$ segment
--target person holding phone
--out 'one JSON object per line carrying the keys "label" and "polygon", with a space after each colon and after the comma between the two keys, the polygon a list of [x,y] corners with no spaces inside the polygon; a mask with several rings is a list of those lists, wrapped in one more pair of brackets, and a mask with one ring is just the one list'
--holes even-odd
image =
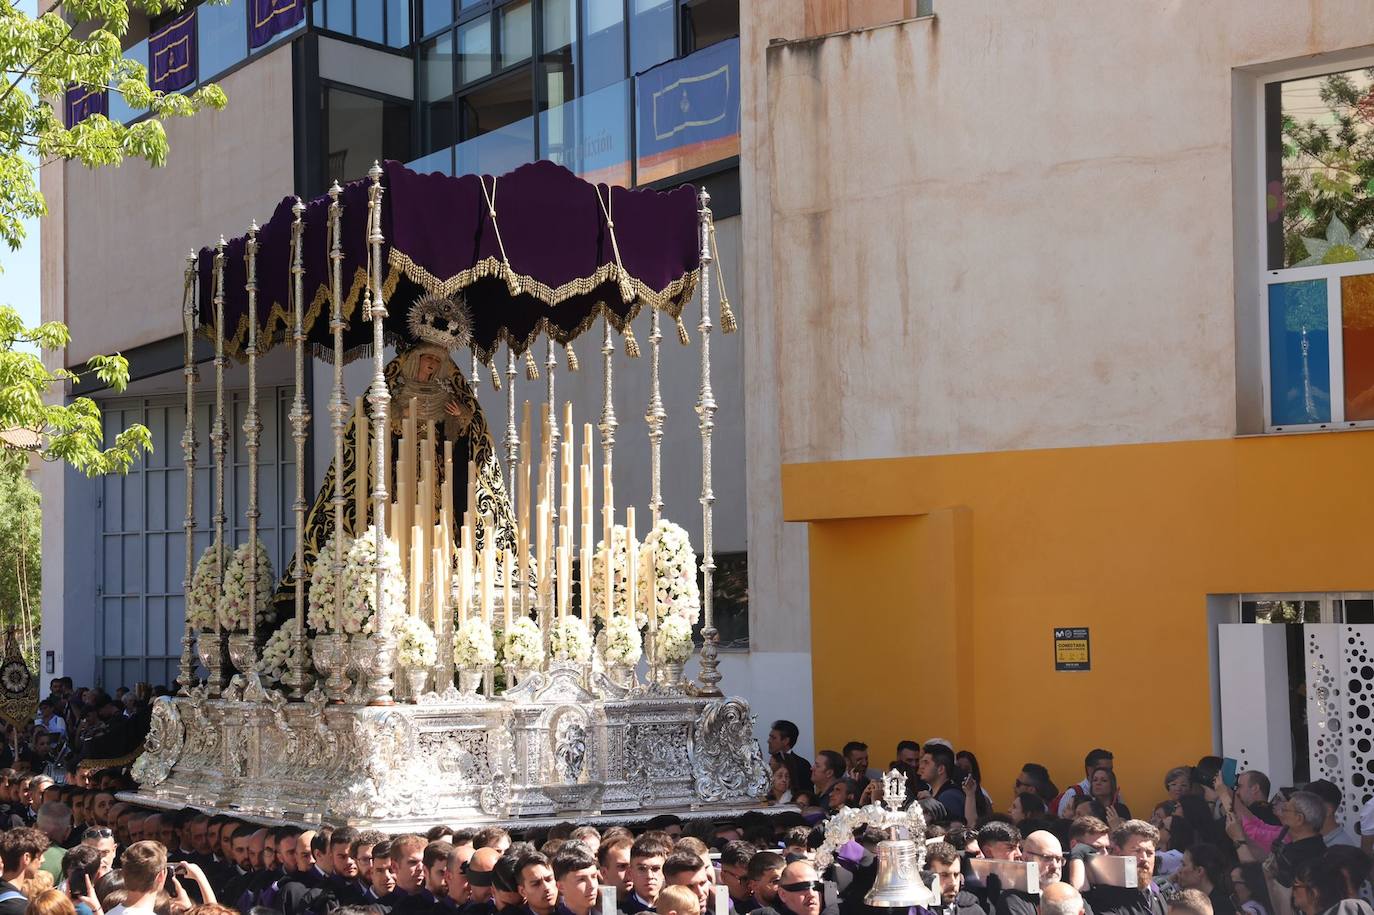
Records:
{"label": "person holding phone", "polygon": [[97,898],[94,887],[101,874],[102,856],[98,850],[88,845],[79,845],[66,851],[61,863],[63,878],[59,887],[73,902],[77,915],[103,915],[103,910]]}

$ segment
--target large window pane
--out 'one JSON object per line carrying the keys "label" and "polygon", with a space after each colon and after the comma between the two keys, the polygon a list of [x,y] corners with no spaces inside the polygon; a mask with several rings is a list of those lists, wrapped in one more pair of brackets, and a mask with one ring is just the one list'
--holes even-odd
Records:
{"label": "large window pane", "polygon": [[[111,89],[108,94],[109,104],[109,120],[125,124],[134,118],[144,114],[146,110],[136,110],[127,104],[122,94],[115,89]],[[146,69],[150,63],[148,55],[148,43],[146,39],[127,49],[122,57],[142,64]]]}
{"label": "large window pane", "polygon": [[1269,268],[1344,262],[1374,257],[1366,241],[1374,224],[1374,69],[1359,69],[1267,86],[1265,123]]}
{"label": "large window pane", "polygon": [[1271,412],[1273,425],[1290,425],[1324,423],[1331,420],[1330,385],[1329,324],[1327,314],[1326,280],[1318,279],[1270,285],[1268,290],[1271,398]]}
{"label": "large window pane", "polygon": [[687,0],[683,4],[683,53],[689,53],[739,35],[739,0]]}
{"label": "large window pane", "polygon": [[405,47],[410,44],[411,38],[409,10],[410,6],[409,0],[386,0],[387,20],[387,44],[392,47]]}
{"label": "large window pane", "polygon": [[490,75],[492,71],[492,36],[490,15],[486,15],[465,24],[458,29],[459,78],[461,83],[465,84]]}
{"label": "large window pane", "polygon": [[202,80],[208,80],[247,57],[247,19],[243,0],[231,0],[225,5],[203,4],[197,8],[197,43],[199,58],[199,72]]}
{"label": "large window pane", "polygon": [[357,3],[356,12],[355,35],[360,38],[380,43],[385,42],[385,18],[386,10],[384,5],[374,1]]}
{"label": "large window pane", "polygon": [[421,123],[421,154],[451,147],[456,140],[453,101],[453,46],[451,33],[447,33],[422,45],[419,58],[419,84]]}
{"label": "large window pane", "polygon": [[534,159],[534,118],[529,71],[526,67],[506,77],[491,82],[461,97],[459,103],[463,143],[456,148],[455,174],[480,172],[499,174]]}
{"label": "large window pane", "polygon": [[331,180],[346,181],[363,176],[374,161],[390,158],[404,161],[410,158],[410,106],[329,87],[326,98],[327,148],[326,175]]}
{"label": "large window pane", "polygon": [[532,4],[527,0],[504,7],[500,12],[501,46],[501,67],[506,68],[529,59],[532,53]]}
{"label": "large window pane", "polygon": [[541,54],[541,97],[538,102],[540,110],[558,106],[575,98],[577,94],[575,74],[576,36],[576,12],[573,0],[543,0],[543,48]]}
{"label": "large window pane", "polygon": [[631,26],[630,69],[632,73],[639,73],[676,56],[674,41],[674,0],[631,0]]}
{"label": "large window pane", "polygon": [[453,0],[422,0],[420,5],[421,15],[421,34],[430,34],[439,29],[449,25],[454,21],[453,8]]}
{"label": "large window pane", "polygon": [[1342,325],[1345,419],[1349,421],[1374,420],[1374,274],[1341,277],[1342,307]]}
{"label": "large window pane", "polygon": [[352,0],[326,0],[325,21],[325,28],[334,31],[350,35],[354,33],[353,5]]}
{"label": "large window pane", "polygon": [[626,78],[626,68],[623,0],[582,0],[583,25],[586,42],[583,57],[584,68],[582,94],[588,94]]}

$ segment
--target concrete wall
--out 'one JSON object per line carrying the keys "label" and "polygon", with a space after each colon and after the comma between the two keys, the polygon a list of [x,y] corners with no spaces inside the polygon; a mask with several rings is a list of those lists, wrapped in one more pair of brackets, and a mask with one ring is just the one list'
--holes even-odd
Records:
{"label": "concrete wall", "polygon": [[1258,347],[1253,298],[1238,297],[1234,163],[1252,154],[1233,145],[1235,105],[1246,104],[1249,69],[1374,44],[1374,26],[1359,0],[1169,2],[1149,5],[976,0],[936,3],[937,16],[812,38],[834,23],[803,0],[760,0],[742,7],[742,173],[747,295],[755,307],[745,321],[752,599],[770,610],[755,635],[800,651],[809,648],[806,533],[780,523],[778,468],[784,463],[1098,444],[1225,438],[1257,401],[1258,358],[1236,346]]}
{"label": "concrete wall", "polygon": [[65,221],[65,251],[44,249],[44,260],[65,261],[65,310],[72,337],[67,363],[76,366],[93,354],[123,350],[179,334],[184,254],[219,237],[243,234],[252,219],[264,220],[293,185],[292,80],[291,52],[289,43],[219,81],[230,101],[224,110],[166,123],[170,150],[167,165],[159,170],[133,160],[116,169],[89,170],[77,164],[65,164],[65,206],[49,219]]}

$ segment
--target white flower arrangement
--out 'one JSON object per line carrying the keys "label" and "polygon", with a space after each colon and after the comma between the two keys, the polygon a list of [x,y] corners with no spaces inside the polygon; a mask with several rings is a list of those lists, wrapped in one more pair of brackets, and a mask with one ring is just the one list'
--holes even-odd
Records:
{"label": "white flower arrangement", "polygon": [[[613,615],[629,614],[628,597],[629,584],[627,550],[627,531],[623,525],[615,525],[612,534],[613,550],[612,568],[614,577]],[[592,610],[604,618],[605,596],[606,543],[604,539],[599,541],[592,560],[591,585]],[[643,624],[645,620],[640,618],[639,623]]]}
{"label": "white flower arrangement", "polygon": [[[691,626],[698,622],[701,611],[700,592],[697,581],[696,556],[687,533],[682,527],[666,519],[662,519],[646,536],[638,557],[638,584],[643,604],[647,607],[652,594],[653,606],[660,620],[670,617],[681,617]],[[637,608],[637,612],[643,613],[645,608]]]}
{"label": "white flower arrangement", "polygon": [[[259,628],[269,622],[271,615],[269,605],[272,593],[273,573],[271,562],[264,545],[259,538],[254,544],[244,543],[235,549],[225,571],[218,608],[219,625],[227,631],[247,631],[249,627],[249,613],[254,611]],[[248,594],[248,569],[250,550],[256,550],[256,568],[257,580],[256,595]]]}
{"label": "white flower arrangement", "polygon": [[496,661],[495,639],[491,626],[479,617],[467,619],[457,631],[454,638],[454,664],[461,670],[473,671],[494,665]]}
{"label": "white flower arrangement", "polygon": [[602,634],[603,641],[602,652],[603,661],[609,666],[633,666],[638,662],[642,654],[642,641],[638,627],[631,618],[622,614],[616,614],[607,622]]}
{"label": "white flower arrangement", "polygon": [[429,625],[421,618],[407,614],[402,617],[398,630],[398,638],[396,659],[399,666],[414,670],[423,670],[433,667],[437,659],[437,641]]}
{"label": "white flower arrangement", "polygon": [[[334,571],[335,554],[335,541],[332,536],[318,555],[311,572],[307,594],[307,626],[317,632],[334,632],[337,618],[335,603],[337,578]],[[345,535],[343,546],[345,570],[353,541]]]}
{"label": "white flower arrangement", "polygon": [[550,634],[550,654],[552,658],[564,659],[578,663],[584,663],[591,658],[593,644],[591,635],[586,624],[578,617],[569,615],[555,621]]}
{"label": "white flower arrangement", "polygon": [[[370,526],[363,535],[355,539],[349,549],[344,574],[344,597],[340,615],[342,632],[349,634],[372,633],[376,628],[375,602],[377,589],[376,536],[375,526]],[[392,539],[383,535],[382,559],[380,569],[382,589],[383,614],[392,624],[407,612],[405,597],[405,585],[398,544]]]}
{"label": "white flower arrangement", "polygon": [[193,628],[199,630],[213,630],[216,625],[217,609],[220,593],[220,582],[217,545],[213,544],[203,552],[197,565],[192,579],[190,591],[186,596],[186,612]]}
{"label": "white flower arrangement", "polygon": [[659,622],[656,633],[656,648],[659,659],[665,662],[681,664],[691,658],[695,647],[692,634],[692,624],[680,616],[672,615],[664,618]]}
{"label": "white flower arrangement", "polygon": [[[297,628],[296,620],[292,617],[271,634],[263,648],[258,667],[259,673],[268,682],[281,682],[287,671],[298,667],[299,654],[293,650]],[[301,644],[309,658],[312,639],[308,638]]]}
{"label": "white flower arrangement", "polygon": [[503,661],[519,669],[532,670],[540,667],[544,657],[541,631],[536,623],[528,617],[522,617],[515,620],[506,634],[503,645]]}

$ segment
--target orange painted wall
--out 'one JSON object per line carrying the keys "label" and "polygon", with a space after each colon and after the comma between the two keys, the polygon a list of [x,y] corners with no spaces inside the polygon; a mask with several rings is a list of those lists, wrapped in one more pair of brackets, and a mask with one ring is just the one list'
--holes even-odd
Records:
{"label": "orange painted wall", "polygon": [[[886,764],[898,739],[943,736],[978,753],[993,800],[1004,810],[1017,768],[1028,759],[1047,764],[1061,788],[1081,777],[1081,755],[1095,745],[1113,749],[1124,797],[1141,814],[1163,797],[1162,773],[1213,750],[1206,597],[1244,592],[1374,590],[1374,431],[1188,442],[785,465],[782,473],[785,520],[809,522],[814,720],[817,748],[838,748],[849,738],[868,741],[874,765]],[[1053,671],[1052,628],[1091,626],[1092,672]]]}

